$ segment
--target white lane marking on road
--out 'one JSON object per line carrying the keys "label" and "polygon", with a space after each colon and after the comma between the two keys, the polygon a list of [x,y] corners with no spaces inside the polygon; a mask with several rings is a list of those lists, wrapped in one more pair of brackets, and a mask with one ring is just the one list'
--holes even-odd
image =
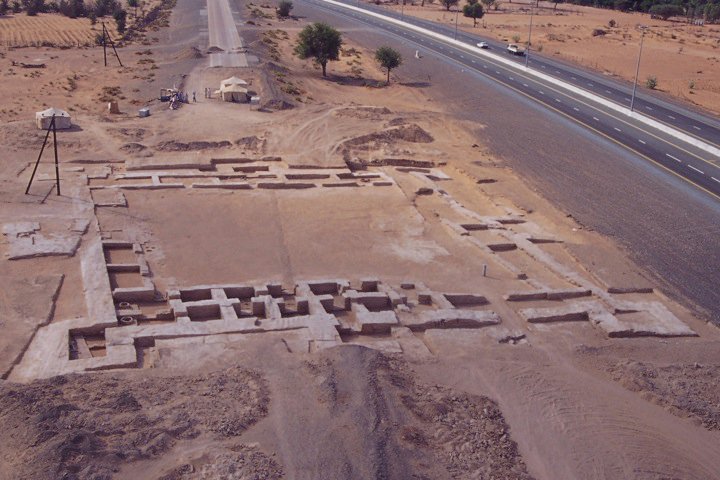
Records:
{"label": "white lane marking on road", "polygon": [[496,70],[495,72],[496,74],[500,74],[501,72]]}
{"label": "white lane marking on road", "polygon": [[489,67],[487,65],[483,65],[483,68],[487,69]]}
{"label": "white lane marking on road", "polygon": [[472,63],[476,63],[476,61],[475,60],[471,60]]}
{"label": "white lane marking on road", "polygon": [[465,58],[464,55],[459,55],[461,56],[459,57],[464,59]]}
{"label": "white lane marking on road", "polygon": [[557,98],[555,98],[556,102],[561,103],[561,100]]}
{"label": "white lane marking on road", "polygon": [[704,175],[704,172],[703,171],[696,168],[691,165],[686,165],[690,168],[699,173]]}
{"label": "white lane marking on road", "polygon": [[693,128],[697,130],[701,130],[701,128],[697,126],[693,126]]}
{"label": "white lane marking on road", "polygon": [[579,108],[575,107],[573,107],[573,111],[574,110],[579,112],[580,111]]}
{"label": "white lane marking on road", "polygon": [[577,80],[576,77],[572,76],[571,79],[573,80]]}
{"label": "white lane marking on road", "polygon": [[544,95],[544,92],[543,91],[539,91],[539,94]]}
{"label": "white lane marking on road", "polygon": [[670,154],[666,153],[666,157],[667,156],[672,159],[680,163],[682,163],[683,162],[679,159]]}
{"label": "white lane marking on road", "polygon": [[669,118],[673,120],[675,120],[675,117],[671,115],[667,115],[668,117]]}
{"label": "white lane marking on road", "polygon": [[514,80],[514,77],[510,76],[509,78],[510,80]]}
{"label": "white lane marking on road", "polygon": [[560,73],[562,73],[558,70],[555,70],[555,72],[559,74]]}
{"label": "white lane marking on road", "polygon": [[606,89],[605,92],[609,94],[611,94],[611,91],[610,91]]}
{"label": "white lane marking on road", "polygon": [[543,65],[541,65],[541,68],[543,69],[547,68]]}
{"label": "white lane marking on road", "polygon": [[653,109],[653,108],[649,106],[645,106],[646,109],[652,111]]}
{"label": "white lane marking on road", "polygon": [[637,140],[644,145],[647,143],[641,139]]}
{"label": "white lane marking on road", "polygon": [[528,84],[524,83],[523,82],[523,86],[527,88],[528,86]]}
{"label": "white lane marking on road", "polygon": [[593,119],[596,121],[599,121],[599,118],[598,118],[594,116],[593,115]]}
{"label": "white lane marking on road", "polygon": [[595,85],[592,83],[587,83],[588,86],[592,87]]}
{"label": "white lane marking on road", "polygon": [[720,180],[716,179],[718,178],[712,177],[711,178],[712,180],[716,182],[720,183]]}
{"label": "white lane marking on road", "polygon": [[622,132],[622,130],[616,127],[614,127],[614,130],[619,131],[617,132]]}

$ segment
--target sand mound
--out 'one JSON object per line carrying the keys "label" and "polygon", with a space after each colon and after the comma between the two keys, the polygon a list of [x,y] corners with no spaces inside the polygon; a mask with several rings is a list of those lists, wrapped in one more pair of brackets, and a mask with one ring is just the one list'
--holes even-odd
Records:
{"label": "sand mound", "polygon": [[266,144],[266,140],[255,136],[248,136],[246,137],[242,137],[235,141],[235,145],[244,149],[256,151],[260,151],[264,150]]}
{"label": "sand mound", "polygon": [[630,390],[644,393],[654,398],[657,402],[670,408],[672,412],[680,416],[689,416],[699,419],[705,428],[711,430],[720,430],[720,385],[717,381],[717,373],[720,365],[706,365],[697,363],[689,364],[674,364],[662,366],[653,365],[648,363],[630,361],[616,364],[610,368],[610,372],[614,379]]}
{"label": "sand mound", "polygon": [[332,115],[339,117],[343,117],[375,120],[379,119],[384,115],[388,115],[392,113],[387,107],[363,106],[356,107],[352,107],[342,108],[334,111]]}
{"label": "sand mound", "polygon": [[143,145],[143,144],[131,142],[132,143],[127,143],[122,145],[120,148],[121,151],[132,154],[141,152],[147,149],[147,146]]}
{"label": "sand mound", "polygon": [[194,141],[186,143],[174,141],[170,141],[162,142],[156,146],[157,151],[170,152],[197,151],[201,150],[227,148],[233,145],[230,141],[223,140],[225,141]]}
{"label": "sand mound", "polygon": [[424,385],[415,381],[413,374],[404,362],[360,346],[347,346],[326,351],[306,365],[307,373],[312,376],[317,396],[317,408],[327,411],[333,419],[325,437],[319,439],[317,464],[323,465],[324,478],[348,478],[341,472],[353,470],[355,478],[502,478],[525,479],[530,478],[497,404],[488,398],[455,392],[443,387]]}
{"label": "sand mound", "polygon": [[283,478],[283,472],[279,465],[270,457],[248,445],[232,446],[228,451],[218,451],[214,449],[203,456],[206,462],[197,469],[193,463],[202,463],[197,461],[181,465],[159,479],[160,480],[243,479],[258,479],[271,480]]}
{"label": "sand mound", "polygon": [[387,155],[393,155],[397,153],[394,148],[398,142],[417,143],[430,143],[435,140],[431,135],[415,123],[391,127],[380,131],[351,138],[340,143],[336,149],[343,157],[346,162],[350,160],[353,152],[364,152],[368,151],[383,152]]}
{"label": "sand mound", "polygon": [[199,48],[192,46],[194,47],[189,47],[184,49],[177,55],[175,57],[176,60],[183,60],[196,59],[203,58],[203,54]]}
{"label": "sand mound", "polygon": [[261,108],[268,110],[278,110],[278,111],[291,109],[295,107],[293,104],[285,100],[273,99],[262,104]]}
{"label": "sand mound", "polygon": [[26,385],[0,384],[0,421],[5,427],[0,434],[0,453],[6,471],[13,472],[13,478],[55,479],[60,478],[111,478],[113,472],[123,463],[161,456],[178,441],[208,435],[218,438],[236,437],[267,414],[268,394],[264,381],[258,374],[238,368],[231,368],[211,374],[185,377],[157,377],[140,380],[129,375],[109,375],[103,374],[63,376]]}

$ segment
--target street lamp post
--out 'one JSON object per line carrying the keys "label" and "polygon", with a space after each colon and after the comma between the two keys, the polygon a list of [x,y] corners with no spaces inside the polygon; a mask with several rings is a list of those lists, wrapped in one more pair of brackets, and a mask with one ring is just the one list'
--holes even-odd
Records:
{"label": "street lamp post", "polygon": [[534,10],[531,4],[531,14],[529,28],[528,44],[527,47],[525,54],[525,67],[528,68],[529,59],[531,46],[531,39],[533,20]]}
{"label": "street lamp post", "polygon": [[632,113],[634,109],[634,101],[635,101],[637,85],[641,60],[642,50],[645,31],[647,27],[641,26],[641,39],[638,58],[636,68],[636,72],[631,99],[630,109]]}
{"label": "street lamp post", "polygon": [[458,22],[459,8],[460,7],[456,6],[455,27],[454,39],[457,40],[458,26]]}

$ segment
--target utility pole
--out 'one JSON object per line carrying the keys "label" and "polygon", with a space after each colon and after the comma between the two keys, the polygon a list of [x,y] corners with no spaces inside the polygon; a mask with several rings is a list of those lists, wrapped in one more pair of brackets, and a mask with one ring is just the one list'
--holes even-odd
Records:
{"label": "utility pole", "polygon": [[641,26],[641,39],[638,58],[636,67],[636,71],[633,88],[631,99],[630,108],[631,112],[635,111],[634,110],[634,101],[635,101],[637,85],[641,60],[642,50],[644,37],[646,26]]}
{"label": "utility pole", "polygon": [[457,40],[458,26],[459,7],[456,4],[456,8],[455,13],[456,13],[455,18],[455,28],[454,39]]}
{"label": "utility pole", "polygon": [[52,131],[53,135],[55,167],[56,179],[56,190],[58,197],[60,193],[59,162],[58,157],[56,130],[56,118],[53,114],[44,140],[29,181],[25,191],[26,196],[28,194],[33,181],[46,145],[51,131]]}
{"label": "utility pole", "polygon": [[102,42],[104,58],[104,66],[107,67],[107,63],[106,44],[106,31],[104,23],[104,21],[101,22],[102,30]]}
{"label": "utility pole", "polygon": [[533,20],[534,10],[532,6],[531,7],[531,12],[529,28],[528,44],[526,49],[525,56],[525,67],[528,68],[529,59],[531,46],[531,39]]}
{"label": "utility pole", "polygon": [[116,49],[114,43],[111,38],[109,32],[106,28],[104,22],[101,22],[102,28],[102,39],[104,59],[104,66],[107,67],[107,58],[106,47],[108,40],[111,46],[120,66],[123,67],[123,65],[120,59]]}

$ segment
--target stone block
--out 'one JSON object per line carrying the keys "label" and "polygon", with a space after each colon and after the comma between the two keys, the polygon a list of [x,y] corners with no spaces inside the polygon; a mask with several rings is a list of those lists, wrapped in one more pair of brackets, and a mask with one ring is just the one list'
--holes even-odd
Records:
{"label": "stone block", "polygon": [[154,288],[144,287],[117,288],[112,291],[112,296],[115,301],[144,302],[153,301],[155,297],[155,292]]}
{"label": "stone block", "polygon": [[455,307],[484,305],[489,303],[486,297],[476,294],[454,293],[444,293],[445,298]]}
{"label": "stone block", "polygon": [[373,292],[377,291],[378,287],[379,280],[375,278],[366,278],[360,280],[361,287],[361,291],[366,292]]}
{"label": "stone block", "polygon": [[407,327],[414,331],[422,331],[427,329],[444,328],[477,328],[500,323],[500,318],[494,311],[486,311],[455,309],[440,309],[438,310],[422,311],[415,315],[409,314],[404,314],[400,317],[402,325]]}

